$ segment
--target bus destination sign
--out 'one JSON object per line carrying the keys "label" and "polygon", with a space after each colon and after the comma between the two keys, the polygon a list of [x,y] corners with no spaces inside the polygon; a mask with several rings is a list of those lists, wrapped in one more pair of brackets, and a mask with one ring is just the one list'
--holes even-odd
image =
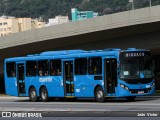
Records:
{"label": "bus destination sign", "polygon": [[130,53],[125,53],[125,57],[144,57],[145,55],[145,53],[143,52],[128,52]]}
{"label": "bus destination sign", "polygon": [[137,58],[148,57],[146,56],[150,57],[151,55],[149,51],[132,51],[128,52],[122,52],[121,51],[120,56],[121,60],[123,58]]}

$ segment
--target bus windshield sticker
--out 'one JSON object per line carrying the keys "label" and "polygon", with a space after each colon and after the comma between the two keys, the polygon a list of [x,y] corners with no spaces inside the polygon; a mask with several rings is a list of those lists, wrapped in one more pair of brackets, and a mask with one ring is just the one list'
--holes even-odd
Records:
{"label": "bus windshield sticker", "polygon": [[140,78],[144,78],[144,74],[142,73],[140,73]]}
{"label": "bus windshield sticker", "polygon": [[129,75],[129,72],[128,71],[124,71],[124,75]]}

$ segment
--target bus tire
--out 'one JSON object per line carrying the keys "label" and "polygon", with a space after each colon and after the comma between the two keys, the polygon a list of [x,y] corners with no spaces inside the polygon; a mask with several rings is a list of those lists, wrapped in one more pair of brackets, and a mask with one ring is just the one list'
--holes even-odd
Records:
{"label": "bus tire", "polygon": [[48,92],[46,88],[47,87],[42,87],[41,89],[40,96],[41,94],[41,99],[43,102],[47,102],[48,100]]}
{"label": "bus tire", "polygon": [[134,101],[136,97],[134,96],[132,97],[128,97],[125,99],[129,102],[130,102]]}
{"label": "bus tire", "polygon": [[97,102],[101,102],[100,103],[105,101],[104,92],[102,88],[102,86],[101,88],[100,86],[96,88],[95,93],[95,98]]}
{"label": "bus tire", "polygon": [[38,99],[37,95],[36,90],[33,86],[29,91],[29,98],[32,102],[36,102]]}

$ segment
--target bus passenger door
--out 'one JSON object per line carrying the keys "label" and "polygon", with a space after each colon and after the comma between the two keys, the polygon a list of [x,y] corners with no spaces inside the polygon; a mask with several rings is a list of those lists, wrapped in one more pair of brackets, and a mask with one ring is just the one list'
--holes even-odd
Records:
{"label": "bus passenger door", "polygon": [[105,78],[104,76],[105,80],[104,78],[105,87],[106,93],[105,91],[107,97],[108,96],[115,96],[115,88],[117,85],[117,60],[115,58],[111,58],[109,59],[105,59],[105,65],[104,63],[105,69],[104,67],[104,72]]}
{"label": "bus passenger door", "polygon": [[18,63],[17,66],[17,81],[18,91],[18,95],[21,96],[25,96],[25,92],[26,94],[25,89],[25,74],[24,70],[25,66],[24,68],[24,63]]}
{"label": "bus passenger door", "polygon": [[67,96],[74,96],[74,83],[73,68],[73,61],[72,60],[70,61],[64,61],[63,64],[64,70],[63,68],[64,72],[63,70],[64,80],[64,95]]}

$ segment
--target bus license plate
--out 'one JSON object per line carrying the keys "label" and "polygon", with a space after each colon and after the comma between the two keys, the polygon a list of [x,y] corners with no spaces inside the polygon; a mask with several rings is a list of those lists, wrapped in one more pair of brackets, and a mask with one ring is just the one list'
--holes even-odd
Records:
{"label": "bus license plate", "polygon": [[144,94],[144,91],[138,91],[138,94]]}

